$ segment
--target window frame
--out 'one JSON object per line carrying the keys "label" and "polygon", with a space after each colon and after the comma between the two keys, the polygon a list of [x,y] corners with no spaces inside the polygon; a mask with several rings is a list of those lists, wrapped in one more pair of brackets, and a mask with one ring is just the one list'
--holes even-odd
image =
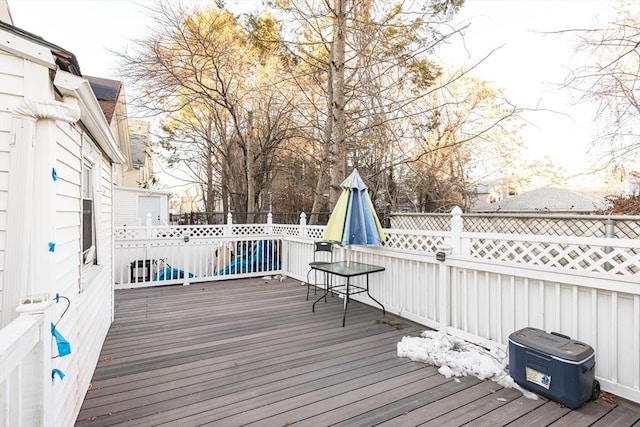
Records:
{"label": "window frame", "polygon": [[[102,156],[100,151],[85,133],[83,134],[82,143],[82,158],[80,192],[80,254],[81,270],[83,274],[94,267],[100,265],[99,239],[100,239],[98,226],[100,201],[99,197],[100,191],[100,171]],[[89,227],[91,238],[90,246],[86,247],[85,234],[87,218],[85,215],[86,204],[89,200],[90,204],[90,211],[88,219],[91,223]]]}

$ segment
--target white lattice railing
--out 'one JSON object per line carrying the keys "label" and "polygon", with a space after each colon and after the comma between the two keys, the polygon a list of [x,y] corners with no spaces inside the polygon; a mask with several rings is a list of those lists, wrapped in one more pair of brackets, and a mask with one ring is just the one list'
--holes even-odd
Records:
{"label": "white lattice railing", "polygon": [[502,262],[562,268],[580,271],[626,275],[635,275],[640,273],[640,249],[637,241],[630,240],[589,238],[580,238],[569,236],[520,236],[497,234],[480,237],[475,234],[465,233],[463,240],[463,248],[468,246],[468,253],[464,248],[461,252],[475,258]]}
{"label": "white lattice railing", "polygon": [[246,237],[222,237],[215,239],[207,237],[136,239],[116,241],[114,245],[114,278],[117,289],[125,288],[194,283],[266,275],[280,274],[282,266],[281,257],[282,246],[281,239],[262,234],[258,235],[254,234]]}
{"label": "white lattice railing", "polygon": [[[622,239],[547,235],[482,233],[462,232],[463,222],[462,213],[455,208],[450,217],[449,231],[437,231],[396,229],[386,230],[387,239],[382,245],[388,248],[421,253],[435,253],[442,249],[451,250],[453,254],[498,262],[534,265],[591,272],[631,276],[640,274],[640,242],[635,239]],[[178,241],[187,237],[193,239],[212,239],[217,242],[225,238],[248,236],[286,236],[310,238],[321,241],[324,227],[306,224],[306,216],[301,214],[300,225],[271,224],[269,216],[267,224],[233,224],[231,214],[229,214],[225,225],[171,226],[117,227],[115,231],[115,242],[151,239],[165,239]],[[150,259],[145,257],[135,259]]]}
{"label": "white lattice railing", "polygon": [[420,252],[435,253],[442,247],[448,244],[449,233],[436,231],[400,230],[386,230],[387,238],[383,244],[386,247],[403,250]]}

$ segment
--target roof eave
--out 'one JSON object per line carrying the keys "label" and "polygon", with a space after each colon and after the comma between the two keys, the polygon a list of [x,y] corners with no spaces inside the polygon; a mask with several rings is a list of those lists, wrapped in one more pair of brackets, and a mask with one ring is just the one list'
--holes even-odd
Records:
{"label": "roof eave", "polygon": [[122,164],[126,162],[125,158],[118,148],[109,126],[88,81],[84,78],[72,74],[61,70],[57,70],[53,83],[57,90],[63,95],[73,96],[77,99],[81,109],[81,117],[80,119],[95,139],[97,144],[114,163]]}

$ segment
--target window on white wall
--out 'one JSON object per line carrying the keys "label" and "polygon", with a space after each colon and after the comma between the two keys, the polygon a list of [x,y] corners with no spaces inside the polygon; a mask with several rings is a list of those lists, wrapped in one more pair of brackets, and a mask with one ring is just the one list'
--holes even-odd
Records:
{"label": "window on white wall", "polygon": [[96,260],[95,251],[96,245],[95,218],[93,178],[93,163],[87,160],[83,161],[82,178],[82,260],[84,265],[94,265]]}

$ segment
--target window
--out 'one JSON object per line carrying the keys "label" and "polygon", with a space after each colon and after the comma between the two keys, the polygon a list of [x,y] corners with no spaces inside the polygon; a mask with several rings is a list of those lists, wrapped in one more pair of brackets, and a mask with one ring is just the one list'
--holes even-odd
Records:
{"label": "window", "polygon": [[93,189],[93,166],[89,161],[84,161],[82,171],[82,261],[84,265],[92,265],[96,263],[95,249],[96,245],[95,220]]}

